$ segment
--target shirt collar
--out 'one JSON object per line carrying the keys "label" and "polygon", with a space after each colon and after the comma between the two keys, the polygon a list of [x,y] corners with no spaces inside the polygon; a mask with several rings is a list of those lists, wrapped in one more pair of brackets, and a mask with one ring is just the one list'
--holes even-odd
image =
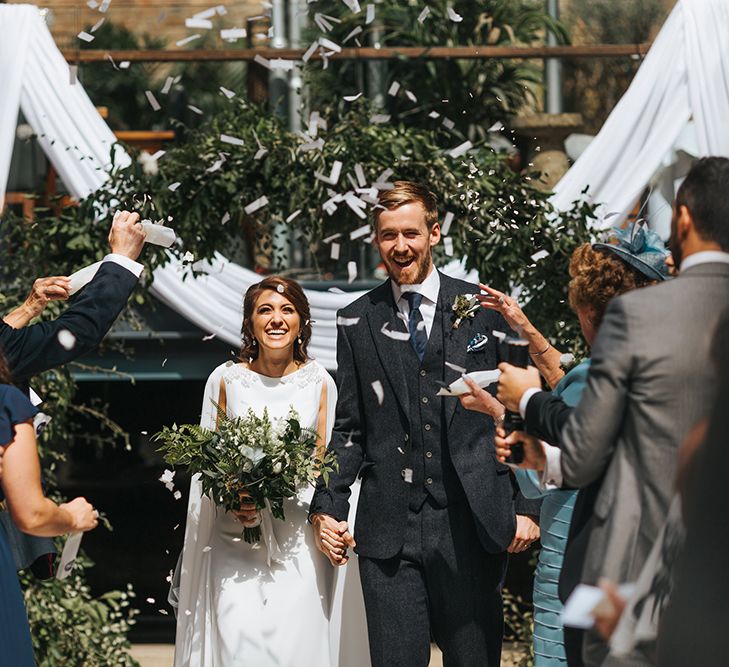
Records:
{"label": "shirt collar", "polygon": [[396,305],[404,292],[409,291],[417,292],[423,295],[423,297],[433,303],[437,303],[440,286],[440,277],[437,269],[434,266],[427,278],[420,284],[409,284],[400,286],[393,281],[391,283],[394,301]]}
{"label": "shirt collar", "polygon": [[700,251],[690,255],[683,260],[681,264],[680,270],[684,271],[694,266],[707,263],[725,263],[729,264],[729,253],[721,251]]}

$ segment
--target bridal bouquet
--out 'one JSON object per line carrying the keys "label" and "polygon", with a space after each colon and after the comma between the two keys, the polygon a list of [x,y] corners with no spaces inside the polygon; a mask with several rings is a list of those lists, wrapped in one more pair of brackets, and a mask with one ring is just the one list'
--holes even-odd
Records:
{"label": "bridal bouquet", "polygon": [[[218,410],[218,429],[212,431],[193,424],[174,425],[163,429],[152,438],[163,445],[157,450],[163,452],[166,463],[186,467],[190,473],[199,473],[203,492],[217,505],[228,511],[240,511],[243,503],[254,503],[259,510],[268,506],[275,518],[284,519],[284,501],[295,497],[300,487],[306,483],[313,483],[317,474],[323,474],[325,481],[335,465],[333,452],[327,452],[322,459],[314,456],[317,440],[317,433],[300,425],[296,412],[292,409],[286,419],[272,423],[266,410],[260,418],[250,409],[245,416],[230,418],[217,406]],[[260,527],[246,527],[243,534],[246,542],[251,543],[259,541],[261,537]]]}

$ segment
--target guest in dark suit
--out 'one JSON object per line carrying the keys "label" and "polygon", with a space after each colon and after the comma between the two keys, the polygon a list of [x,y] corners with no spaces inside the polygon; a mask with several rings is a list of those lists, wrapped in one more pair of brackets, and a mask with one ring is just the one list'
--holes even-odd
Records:
{"label": "guest in dark suit", "polygon": [[[375,219],[376,243],[391,279],[339,312],[337,385],[339,396],[330,448],[337,454],[339,469],[317,487],[310,514],[319,548],[336,564],[346,561],[343,545],[357,546],[367,618],[372,665],[425,667],[429,664],[431,636],[443,651],[445,666],[499,666],[503,626],[501,591],[508,551],[522,551],[539,536],[535,520],[540,504],[520,497],[508,468],[495,460],[493,444],[494,421],[484,414],[464,409],[456,398],[436,396],[441,385],[459,378],[461,370],[492,369],[498,363],[495,331],[509,331],[501,315],[481,308],[457,326],[453,303],[458,295],[479,293],[478,286],[447,277],[433,267],[431,252],[440,239],[435,197],[421,185],[397,181],[393,190],[382,193]],[[350,487],[359,473],[362,481],[353,537],[347,524]],[[488,337],[488,344],[475,353],[467,353],[468,344],[478,332]]]}
{"label": "guest in dark suit", "polygon": [[[98,346],[124,307],[144,267],[136,261],[144,244],[145,234],[139,222],[139,214],[122,211],[115,215],[109,235],[110,254],[106,256],[94,278],[70,303],[69,307],[55,320],[42,322],[22,328],[44,303],[44,298],[64,298],[68,291],[68,281],[63,277],[47,279],[35,288],[24,305],[7,315],[0,325],[0,350],[4,355],[15,384],[24,389],[31,376],[70,362]],[[55,549],[50,539],[29,537],[16,529],[6,514],[2,513],[0,518],[7,532],[18,569],[23,569],[35,563],[32,571],[41,578],[51,577]],[[58,335],[64,331],[69,332],[65,339]]]}
{"label": "guest in dark suit", "polygon": [[[504,366],[498,397],[509,408],[523,411],[528,432],[560,446],[559,456],[548,462],[542,447],[529,442],[525,465],[545,470],[547,479],[559,485],[591,489],[590,516],[586,516],[579,581],[595,585],[602,576],[618,583],[635,581],[665,521],[673,491],[678,447],[692,426],[709,412],[716,390],[716,372],[710,361],[710,347],[729,289],[729,159],[712,157],[699,160],[692,168],[677,193],[672,224],[671,250],[681,271],[677,279],[622,295],[610,303],[592,351],[592,363],[585,392],[579,406],[571,411],[553,397],[537,390],[532,372]],[[587,665],[602,664],[608,648],[594,633],[588,633],[583,646],[583,659]],[[632,656],[635,663],[643,657]]]}

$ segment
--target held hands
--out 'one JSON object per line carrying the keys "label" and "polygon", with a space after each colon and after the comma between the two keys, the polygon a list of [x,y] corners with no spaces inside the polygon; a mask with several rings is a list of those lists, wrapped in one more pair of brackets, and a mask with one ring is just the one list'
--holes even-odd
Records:
{"label": "held hands", "polygon": [[261,515],[254,502],[250,502],[251,496],[246,493],[240,493],[241,503],[241,510],[232,512],[241,524],[246,528],[254,528],[260,525],[261,519]]}
{"label": "held hands", "polygon": [[521,336],[524,332],[524,330],[530,323],[528,319],[524,314],[516,300],[499,291],[484,284],[479,284],[480,289],[488,294],[484,295],[480,294],[476,296],[482,307],[499,312],[504,318],[509,326]]}
{"label": "held hands", "polygon": [[497,422],[502,419],[505,413],[504,407],[499,401],[469,378],[464,376],[464,380],[471,390],[471,393],[459,395],[459,399],[463,407],[467,409],[482,412],[494,418]]}
{"label": "held hands", "polygon": [[117,211],[114,216],[108,239],[110,247],[112,253],[123,255],[132,260],[136,261],[140,254],[145,240],[146,235],[142,227],[139,223],[140,217],[138,213],[131,213],[127,211]]}
{"label": "held hands", "polygon": [[93,529],[97,527],[99,514],[89,502],[84,497],[77,497],[71,501],[60,505],[59,508],[70,514],[72,519],[72,527],[71,532],[85,532]]}
{"label": "held hands", "polygon": [[516,515],[516,529],[514,538],[507,550],[508,553],[519,553],[527,550],[533,542],[537,541],[540,537],[540,528],[536,517],[525,515]]}
{"label": "held hands", "polygon": [[315,536],[316,546],[329,560],[333,566],[340,566],[348,562],[347,548],[356,546],[355,540],[349,531],[347,521],[338,521],[333,517],[323,514],[315,514],[311,520]]}
{"label": "held hands", "polygon": [[540,471],[544,469],[546,461],[546,456],[541,442],[537,439],[525,432],[515,431],[506,436],[504,429],[500,426],[496,431],[495,443],[496,457],[501,463],[505,463],[507,458],[511,455],[511,445],[518,443],[523,443],[524,459],[518,466],[519,468],[532,469]]}
{"label": "held hands", "polygon": [[539,372],[536,368],[532,367],[524,369],[505,363],[501,363],[498,367],[502,373],[499,379],[497,394],[497,398],[507,409],[517,413],[519,409],[519,403],[525,391],[531,388],[541,389],[541,382]]}

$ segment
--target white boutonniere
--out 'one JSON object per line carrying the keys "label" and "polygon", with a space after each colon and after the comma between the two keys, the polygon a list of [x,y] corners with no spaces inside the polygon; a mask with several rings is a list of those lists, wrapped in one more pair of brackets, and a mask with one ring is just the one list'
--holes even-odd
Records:
{"label": "white boutonniere", "polygon": [[452,328],[457,329],[466,317],[474,317],[476,311],[480,308],[480,304],[475,295],[458,295],[453,302],[452,309],[455,315],[455,319]]}

